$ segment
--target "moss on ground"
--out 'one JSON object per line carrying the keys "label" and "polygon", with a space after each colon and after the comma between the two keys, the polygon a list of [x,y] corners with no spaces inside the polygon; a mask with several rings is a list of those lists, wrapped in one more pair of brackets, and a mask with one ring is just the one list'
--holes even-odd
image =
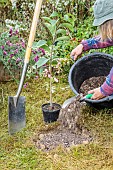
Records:
{"label": "moss on ground", "polygon": [[[0,170],[4,169],[5,170],[51,170],[113,170],[113,110],[107,109],[102,110],[98,111],[90,107],[86,107],[82,112],[84,119],[84,126],[88,128],[95,137],[95,141],[87,145],[83,144],[82,145],[74,146],[71,148],[65,149],[60,146],[54,150],[46,153],[37,149],[34,144],[33,139],[35,135],[43,130],[48,130],[56,127],[57,125],[54,123],[49,125],[47,129],[43,121],[41,106],[44,103],[49,102],[49,87],[48,82],[44,79],[40,79],[36,80],[28,80],[28,87],[22,91],[22,95],[26,97],[26,120],[27,118],[26,126],[23,130],[19,132],[12,136],[9,136],[8,131],[8,113],[7,109],[8,103],[8,96],[14,96],[17,89],[17,85],[13,82],[1,83],[0,88],[0,95],[1,100],[0,109],[0,164]],[[52,85],[55,87],[53,95],[54,102],[61,104],[70,97],[74,95],[71,90],[68,84],[67,78],[63,79],[58,82],[60,83],[54,84]]]}

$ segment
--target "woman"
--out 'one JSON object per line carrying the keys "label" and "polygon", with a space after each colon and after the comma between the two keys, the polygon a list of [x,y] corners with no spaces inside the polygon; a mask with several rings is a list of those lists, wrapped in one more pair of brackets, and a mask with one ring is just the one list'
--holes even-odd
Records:
{"label": "woman", "polygon": [[[82,40],[82,41],[76,48],[72,50],[71,54],[74,58],[75,61],[79,55],[84,51],[86,51],[92,49],[96,49],[105,48],[109,46],[113,46],[113,0],[105,1],[107,0],[96,0],[95,4],[94,5],[94,20],[93,24],[94,26],[98,26],[99,28],[100,35],[86,40]],[[88,93],[93,93],[93,95],[91,99],[98,100],[106,96],[113,95],[113,67],[112,67],[110,72],[108,76],[106,77],[106,81],[99,87],[95,89],[89,91]]]}

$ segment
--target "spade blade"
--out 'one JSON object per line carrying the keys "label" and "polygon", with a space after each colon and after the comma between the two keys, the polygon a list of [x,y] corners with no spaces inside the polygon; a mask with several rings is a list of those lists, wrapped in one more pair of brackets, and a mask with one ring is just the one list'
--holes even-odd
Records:
{"label": "spade blade", "polygon": [[9,134],[11,135],[19,131],[23,128],[24,128],[26,123],[25,110],[25,98],[24,96],[20,96],[18,99],[16,107],[15,108],[14,101],[14,97],[10,96],[9,98],[8,96],[8,124]]}

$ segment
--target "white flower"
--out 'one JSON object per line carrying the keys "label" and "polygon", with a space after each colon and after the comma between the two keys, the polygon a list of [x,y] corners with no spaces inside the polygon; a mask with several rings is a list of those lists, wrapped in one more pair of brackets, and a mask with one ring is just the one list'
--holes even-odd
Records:
{"label": "white flower", "polygon": [[58,79],[56,78],[54,78],[54,81],[58,83]]}

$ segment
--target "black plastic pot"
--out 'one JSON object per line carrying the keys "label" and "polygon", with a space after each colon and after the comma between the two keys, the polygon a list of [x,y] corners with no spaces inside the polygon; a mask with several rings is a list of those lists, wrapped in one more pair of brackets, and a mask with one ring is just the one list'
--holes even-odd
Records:
{"label": "black plastic pot", "polygon": [[[52,110],[49,110],[48,108],[50,105],[50,103],[46,103],[48,104],[44,104],[42,105],[42,109],[44,120],[46,123],[49,123],[57,121],[57,119],[58,119],[61,107],[62,106],[56,103],[53,103],[53,108]],[[58,108],[56,109],[54,109],[55,106],[56,107]]]}
{"label": "black plastic pot", "polygon": [[[79,94],[79,90],[82,84],[85,80],[90,78],[93,77],[106,76],[108,75],[110,71],[113,66],[113,56],[105,53],[92,53],[79,59],[73,64],[70,70],[69,75],[69,84],[73,92],[77,95]],[[97,109],[106,108],[113,108],[113,95],[106,97],[102,99],[98,100],[85,99],[85,102],[91,106],[97,108]]]}

